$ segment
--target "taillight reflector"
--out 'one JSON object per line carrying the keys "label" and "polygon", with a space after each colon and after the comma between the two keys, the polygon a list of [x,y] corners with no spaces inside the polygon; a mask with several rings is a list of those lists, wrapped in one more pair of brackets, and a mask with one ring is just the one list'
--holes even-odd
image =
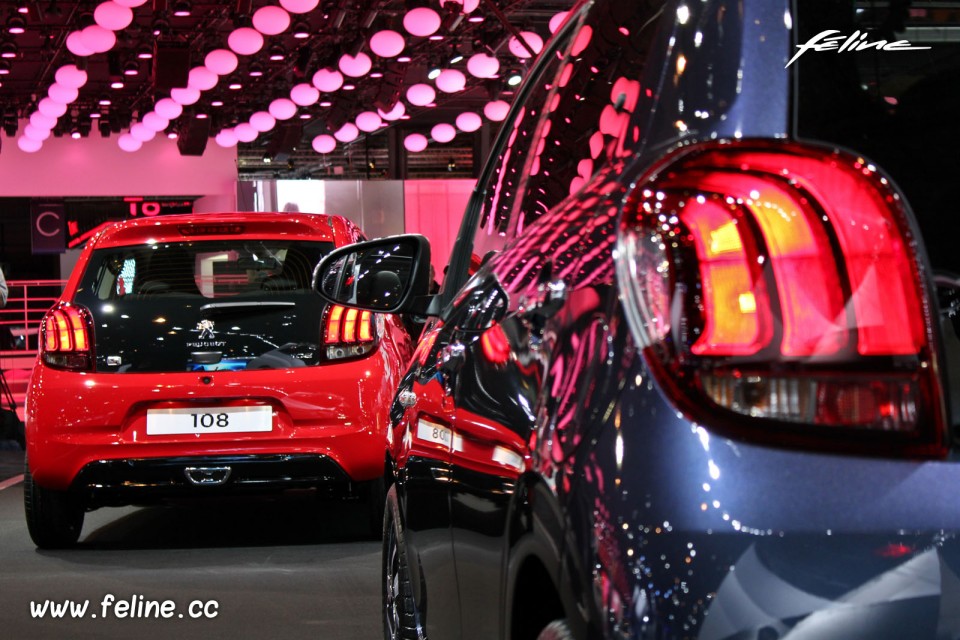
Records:
{"label": "taillight reflector", "polygon": [[362,311],[337,305],[332,305],[327,309],[325,324],[323,330],[324,343],[328,358],[332,359],[363,355],[371,351],[376,341],[375,317],[370,311]]}
{"label": "taillight reflector", "polygon": [[43,330],[42,353],[45,363],[58,367],[75,370],[86,369],[92,364],[91,351],[92,346],[89,335],[89,313],[85,308],[67,303],[60,303],[47,312],[42,324]]}

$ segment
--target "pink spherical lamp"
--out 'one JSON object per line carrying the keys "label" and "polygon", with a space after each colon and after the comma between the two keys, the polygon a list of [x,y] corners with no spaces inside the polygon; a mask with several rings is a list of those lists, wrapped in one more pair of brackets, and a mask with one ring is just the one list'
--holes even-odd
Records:
{"label": "pink spherical lamp", "polygon": [[94,53],[103,53],[113,48],[116,43],[116,36],[113,31],[104,28],[99,25],[96,24],[85,27],[81,32],[81,41],[83,45]]}
{"label": "pink spherical lamp", "polygon": [[378,108],[377,112],[383,120],[392,121],[398,120],[404,116],[405,112],[405,107],[404,102],[398,101],[391,110],[386,112]]}
{"label": "pink spherical lamp", "polygon": [[436,97],[436,92],[431,86],[423,83],[419,83],[411,86],[407,91],[407,100],[412,104],[418,106],[425,106],[432,103]]}
{"label": "pink spherical lamp", "polygon": [[94,22],[104,28],[113,31],[118,31],[124,29],[132,23],[133,19],[133,13],[130,8],[113,1],[109,1],[99,4],[94,11]]}
{"label": "pink spherical lamp", "polygon": [[465,132],[473,132],[479,129],[482,125],[482,119],[478,114],[471,112],[464,112],[457,116],[456,121],[457,128]]}
{"label": "pink spherical lamp", "polygon": [[29,123],[40,129],[52,130],[56,126],[57,118],[45,115],[37,111],[30,115]]}
{"label": "pink spherical lamp", "polygon": [[400,54],[405,49],[405,41],[401,33],[391,30],[383,30],[374,34],[369,41],[369,45],[372,51],[377,55],[384,58],[391,58]]}
{"label": "pink spherical lamp", "polygon": [[412,35],[422,37],[427,37],[434,34],[441,27],[441,19],[437,12],[427,7],[421,7],[410,10],[403,18],[403,25],[406,31]]}
{"label": "pink spherical lamp", "polygon": [[130,8],[136,8],[146,4],[149,0],[113,0],[118,4]]}
{"label": "pink spherical lamp", "polygon": [[233,129],[239,142],[252,142],[258,137],[259,133],[253,126],[248,123],[240,123]]}
{"label": "pink spherical lamp", "polygon": [[51,131],[47,129],[36,127],[33,124],[27,123],[23,130],[23,136],[41,142],[50,137]]}
{"label": "pink spherical lamp", "polygon": [[404,146],[408,151],[416,153],[420,152],[426,149],[428,142],[427,138],[423,135],[418,133],[407,135],[404,141]]}
{"label": "pink spherical lamp", "polygon": [[191,69],[188,75],[188,88],[192,88],[201,91],[206,91],[212,89],[217,83],[219,78],[216,73],[205,67],[200,66]]}
{"label": "pink spherical lamp", "polygon": [[357,126],[348,122],[341,127],[338,131],[333,134],[335,138],[340,141],[346,143],[354,141],[359,135],[359,130]]}
{"label": "pink spherical lamp", "polygon": [[77,100],[79,93],[78,88],[68,87],[56,82],[49,87],[48,92],[49,97],[54,101],[63,104],[69,104]]}
{"label": "pink spherical lamp", "polygon": [[238,66],[238,59],[235,53],[227,49],[215,49],[207,54],[204,59],[204,65],[206,68],[220,76],[228,75],[234,72]]}
{"label": "pink spherical lamp", "polygon": [[73,64],[61,66],[55,74],[55,79],[56,83],[69,88],[74,88],[78,89],[82,87],[86,84],[88,77],[87,72],[78,68]]}
{"label": "pink spherical lamp", "polygon": [[252,55],[257,52],[263,47],[264,41],[262,34],[252,28],[246,27],[242,27],[232,31],[228,37],[228,45],[231,50],[240,55]]}
{"label": "pink spherical lamp", "polygon": [[319,0],[280,0],[280,5],[289,12],[299,14],[308,13],[316,8],[319,4]]}
{"label": "pink spherical lamp", "polygon": [[21,151],[28,153],[34,153],[38,151],[42,148],[42,141],[23,136],[18,138],[17,144]]}
{"label": "pink spherical lamp", "polygon": [[497,58],[481,52],[470,57],[467,62],[467,69],[470,74],[477,78],[486,79],[495,77],[499,71],[500,64]]}
{"label": "pink spherical lamp", "polygon": [[326,92],[332,92],[341,88],[344,82],[343,75],[338,71],[327,68],[322,68],[313,75],[312,82],[315,87],[321,91]]}
{"label": "pink spherical lamp", "polygon": [[373,132],[379,129],[382,123],[382,119],[380,115],[375,112],[369,111],[359,113],[355,121],[357,126],[360,130],[368,133]]}
{"label": "pink spherical lamp", "polygon": [[215,138],[215,143],[224,148],[236,147],[238,141],[235,132],[231,129],[224,129],[217,134]]}
{"label": "pink spherical lamp", "polygon": [[311,106],[319,100],[320,94],[319,90],[310,84],[303,83],[295,85],[291,90],[290,98],[294,103],[300,106]]}
{"label": "pink spherical lamp", "polygon": [[145,114],[142,119],[142,124],[147,128],[155,132],[160,132],[167,128],[169,124],[169,120],[161,116],[154,111],[152,111]]}
{"label": "pink spherical lamp", "polygon": [[563,11],[554,15],[549,21],[548,28],[551,34],[555,33],[561,26],[568,15],[570,11]]}
{"label": "pink spherical lamp", "polygon": [[341,72],[345,75],[356,78],[366,75],[372,69],[372,62],[369,56],[362,52],[359,52],[356,57],[345,54],[340,58],[338,65]]}
{"label": "pink spherical lamp", "polygon": [[524,47],[516,37],[511,38],[508,46],[510,51],[519,58],[529,58],[531,55],[527,48],[532,49],[534,54],[539,54],[543,47],[543,40],[536,33],[528,31],[521,31],[520,35],[526,43],[528,47]]}
{"label": "pink spherical lamp", "polygon": [[436,142],[443,143],[447,143],[451,141],[455,138],[457,133],[455,127],[446,123],[440,123],[431,128],[431,136]]}
{"label": "pink spherical lamp", "polygon": [[267,35],[277,35],[283,32],[290,26],[291,20],[289,13],[281,7],[273,6],[264,6],[253,13],[252,22],[255,29],[261,33]]}
{"label": "pink spherical lamp", "polygon": [[129,135],[141,142],[146,142],[151,140],[156,136],[156,131],[149,128],[142,123],[135,123],[130,127]]}
{"label": "pink spherical lamp", "polygon": [[509,111],[510,105],[506,101],[498,100],[487,103],[484,107],[484,114],[489,120],[497,122],[503,121],[506,117]]}
{"label": "pink spherical lamp", "polygon": [[168,120],[172,120],[177,118],[182,114],[183,110],[182,105],[171,98],[163,98],[156,103],[154,110],[158,115]]}
{"label": "pink spherical lamp", "polygon": [[95,52],[84,43],[81,31],[74,31],[67,36],[66,43],[67,49],[72,53],[80,57],[86,57],[94,54]]}
{"label": "pink spherical lamp", "polygon": [[337,142],[333,136],[322,134],[315,137],[312,142],[312,146],[315,151],[322,154],[330,153],[335,149]]}
{"label": "pink spherical lamp", "polygon": [[47,96],[39,101],[37,109],[41,114],[54,118],[59,118],[66,112],[67,106],[65,103],[57,102]]}
{"label": "pink spherical lamp", "polygon": [[266,132],[272,130],[276,124],[276,119],[269,113],[265,111],[258,111],[250,116],[249,123],[257,132]]}
{"label": "pink spherical lamp", "polygon": [[296,104],[291,100],[284,98],[279,98],[272,101],[268,108],[270,115],[279,120],[288,120],[296,115],[298,109]]}
{"label": "pink spherical lamp", "polygon": [[456,93],[461,91],[465,88],[466,82],[466,78],[464,74],[458,70],[454,69],[444,69],[436,79],[436,84],[439,89],[446,93]]}
{"label": "pink spherical lamp", "polygon": [[180,105],[186,106],[194,104],[199,100],[201,93],[199,90],[191,88],[175,88],[170,91],[171,100],[172,99]]}
{"label": "pink spherical lamp", "polygon": [[137,152],[142,146],[142,141],[134,137],[129,133],[124,133],[118,139],[118,145],[123,151],[130,152]]}

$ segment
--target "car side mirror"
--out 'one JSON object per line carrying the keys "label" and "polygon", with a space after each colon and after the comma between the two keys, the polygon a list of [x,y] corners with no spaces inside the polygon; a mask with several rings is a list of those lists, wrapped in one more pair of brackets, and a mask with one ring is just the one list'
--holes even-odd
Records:
{"label": "car side mirror", "polygon": [[424,313],[429,301],[429,272],[431,255],[429,241],[421,235],[407,234],[357,243],[334,250],[320,261],[314,273],[313,287],[320,296],[332,303],[382,313]]}

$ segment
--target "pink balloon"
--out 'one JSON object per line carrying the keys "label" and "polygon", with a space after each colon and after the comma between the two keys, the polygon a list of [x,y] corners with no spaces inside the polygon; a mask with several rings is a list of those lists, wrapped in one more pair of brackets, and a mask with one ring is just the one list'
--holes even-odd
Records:
{"label": "pink balloon", "polygon": [[146,128],[156,132],[161,132],[169,126],[169,120],[161,116],[155,112],[152,111],[145,114],[142,119],[142,123]]}
{"label": "pink balloon", "polygon": [[334,150],[337,142],[335,138],[329,135],[323,134],[315,137],[312,142],[312,146],[315,151],[322,154],[328,153]]}
{"label": "pink balloon", "polygon": [[258,111],[250,116],[249,123],[257,132],[266,132],[272,130],[276,124],[276,118],[266,111]]}
{"label": "pink balloon", "polygon": [[136,123],[131,126],[129,134],[134,138],[142,142],[146,142],[151,140],[156,136],[156,131],[149,128],[142,123]]}
{"label": "pink balloon", "polygon": [[339,71],[323,68],[316,72],[312,79],[313,85],[321,91],[326,92],[336,91],[342,87],[344,81],[343,76]]}
{"label": "pink balloon", "polygon": [[550,20],[548,26],[549,30],[551,34],[555,33],[561,26],[568,15],[570,11],[562,11],[553,16]]}
{"label": "pink balloon", "polygon": [[292,118],[297,112],[297,105],[289,99],[279,98],[272,101],[268,108],[269,114],[279,120],[286,120]]}
{"label": "pink balloon", "polygon": [[355,140],[359,135],[358,127],[352,123],[347,122],[338,131],[334,133],[334,137],[338,140],[345,143]]}
{"label": "pink balloon", "polygon": [[55,82],[66,87],[79,89],[86,84],[88,77],[87,72],[78,68],[73,64],[61,66],[55,74]]}
{"label": "pink balloon", "polygon": [[149,0],[113,0],[118,4],[127,7],[132,8],[136,8],[146,4]]}
{"label": "pink balloon", "polygon": [[68,50],[75,55],[82,57],[92,56],[95,52],[84,43],[81,31],[74,31],[67,36],[66,43]]}
{"label": "pink balloon", "polygon": [[299,14],[308,13],[316,8],[319,4],[319,0],[280,0],[280,5],[289,12]]}
{"label": "pink balloon", "polygon": [[382,118],[383,120],[392,121],[399,120],[405,113],[405,104],[399,100],[392,109],[388,113],[378,108],[378,113]]}
{"label": "pink balloon", "polygon": [[67,105],[63,103],[55,101],[48,97],[45,97],[38,102],[37,110],[42,114],[54,118],[58,118],[63,115],[67,109]]}
{"label": "pink balloon", "polygon": [[370,48],[376,55],[386,58],[391,58],[400,54],[405,49],[405,41],[401,33],[390,30],[383,30],[376,33],[370,38],[369,43]]}
{"label": "pink balloon", "polygon": [[478,130],[482,125],[482,119],[478,114],[471,112],[464,112],[457,116],[456,120],[456,124],[459,129],[465,132],[472,132]]}
{"label": "pink balloon", "polygon": [[277,35],[283,32],[290,26],[291,20],[289,13],[280,7],[274,6],[264,6],[253,13],[252,21],[253,25],[256,30],[266,35]]}
{"label": "pink balloon", "polygon": [[95,24],[85,27],[81,32],[81,41],[83,45],[95,53],[103,53],[110,50],[116,43],[116,36],[114,32]]}
{"label": "pink balloon", "polygon": [[239,123],[234,130],[238,141],[243,142],[252,142],[258,137],[259,133],[253,126],[247,123]]}
{"label": "pink balloon", "polygon": [[123,150],[127,152],[134,152],[139,150],[142,146],[142,141],[134,137],[129,133],[121,135],[118,139],[118,146]]}
{"label": "pink balloon", "polygon": [[358,115],[355,121],[358,128],[362,131],[370,133],[379,129],[382,123],[382,117],[375,112],[369,111],[365,111]]}
{"label": "pink balloon", "polygon": [[180,105],[187,106],[196,103],[199,99],[201,94],[199,90],[191,88],[175,88],[170,91],[171,98]]}
{"label": "pink balloon", "polygon": [[366,75],[372,69],[372,61],[365,53],[360,52],[355,57],[345,54],[341,57],[338,64],[339,68],[345,75],[356,78]]}
{"label": "pink balloon", "polygon": [[42,146],[42,141],[33,139],[28,137],[21,136],[17,142],[19,148],[26,153],[33,153],[39,151]]}
{"label": "pink balloon", "polygon": [[419,83],[411,86],[407,91],[407,100],[412,104],[418,106],[425,106],[433,102],[436,97],[436,92],[430,85]]}
{"label": "pink balloon", "polygon": [[403,19],[403,25],[407,32],[415,36],[425,37],[433,34],[441,27],[441,19],[437,12],[427,7],[419,7],[408,12]]}
{"label": "pink balloon", "polygon": [[48,88],[48,96],[54,101],[63,104],[69,104],[77,100],[79,93],[78,89],[64,86],[56,82]]}
{"label": "pink balloon", "polygon": [[228,148],[236,146],[238,142],[235,132],[231,129],[225,129],[218,133],[215,138],[215,142],[221,147]]}
{"label": "pink balloon", "polygon": [[56,126],[57,118],[51,117],[35,111],[30,117],[29,122],[39,129],[51,130]]}
{"label": "pink balloon", "polygon": [[509,111],[510,106],[507,102],[500,100],[499,100],[488,103],[484,108],[484,114],[489,120],[497,122],[503,121],[506,117]]}
{"label": "pink balloon", "polygon": [[294,86],[291,90],[290,97],[293,102],[300,106],[310,106],[316,103],[319,99],[320,93],[313,85],[302,83]]}
{"label": "pink balloon", "polygon": [[204,61],[204,66],[216,74],[221,76],[228,75],[236,70],[238,66],[238,58],[233,52],[227,49],[215,49],[206,55]]}
{"label": "pink balloon", "polygon": [[414,133],[407,136],[404,140],[404,146],[408,151],[417,153],[425,150],[428,144],[427,138],[423,135],[418,133]]}
{"label": "pink balloon", "polygon": [[[543,49],[543,40],[536,33],[528,31],[522,31],[520,34],[529,47],[536,55]],[[527,58],[531,57],[530,53],[519,41],[516,37],[512,37],[509,42],[509,51],[519,58]]]}
{"label": "pink balloon", "polygon": [[466,78],[462,72],[454,69],[444,69],[436,79],[436,84],[438,88],[446,93],[456,93],[465,89]]}
{"label": "pink balloon", "polygon": [[228,45],[231,50],[240,55],[251,55],[258,52],[264,46],[264,38],[260,33],[252,28],[246,27],[242,27],[232,31],[228,37]]}
{"label": "pink balloon", "polygon": [[36,127],[33,124],[27,123],[23,130],[23,136],[41,142],[50,137],[51,131],[47,129]]}
{"label": "pink balloon", "polygon": [[500,64],[497,58],[481,52],[470,57],[467,62],[467,69],[469,73],[475,77],[483,79],[492,78],[496,76],[499,71]]}
{"label": "pink balloon", "polygon": [[206,91],[212,89],[217,83],[219,78],[216,73],[203,66],[199,66],[190,70],[188,78],[188,88],[192,88],[201,91]]}
{"label": "pink balloon", "polygon": [[163,98],[156,103],[154,110],[158,115],[168,120],[172,120],[177,118],[182,114],[183,110],[182,105],[171,98]]}
{"label": "pink balloon", "polygon": [[431,128],[431,137],[436,141],[442,143],[447,143],[453,140],[457,133],[455,127],[446,123],[440,123]]}
{"label": "pink balloon", "polygon": [[100,4],[94,9],[94,19],[97,24],[106,29],[113,31],[118,31],[124,29],[132,23],[133,19],[133,13],[130,8],[113,1],[107,1]]}

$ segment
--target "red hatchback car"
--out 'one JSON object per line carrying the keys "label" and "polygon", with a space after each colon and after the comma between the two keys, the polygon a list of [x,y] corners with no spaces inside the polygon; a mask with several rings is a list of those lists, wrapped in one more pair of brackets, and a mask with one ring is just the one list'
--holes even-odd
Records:
{"label": "red hatchback car", "polygon": [[398,319],[327,304],[311,289],[315,265],[330,250],[363,239],[357,226],[341,217],[311,214],[229,213],[162,217],[123,222],[107,227],[88,243],[59,300],[42,320],[40,353],[29,386],[26,403],[27,462],[25,476],[25,512],[30,535],[39,548],[71,546],[79,539],[85,511],[105,506],[148,503],[176,498],[313,486],[368,498],[376,531],[381,522],[388,409],[412,344]]}

